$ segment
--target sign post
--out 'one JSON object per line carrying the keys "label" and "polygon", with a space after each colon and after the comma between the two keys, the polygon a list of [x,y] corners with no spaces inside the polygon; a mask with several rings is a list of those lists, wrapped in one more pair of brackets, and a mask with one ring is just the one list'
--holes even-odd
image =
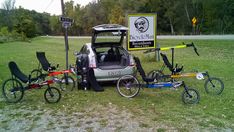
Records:
{"label": "sign post", "polygon": [[68,36],[67,31],[68,27],[70,27],[74,21],[73,19],[66,17],[60,17],[60,22],[62,22],[62,25],[65,29],[65,43],[66,57],[66,69],[68,69],[68,52],[69,48],[68,43]]}
{"label": "sign post", "polygon": [[142,50],[156,48],[156,19],[157,15],[155,14],[130,14],[132,15],[128,15],[128,26],[129,24],[128,38],[127,49],[131,51],[134,50]]}

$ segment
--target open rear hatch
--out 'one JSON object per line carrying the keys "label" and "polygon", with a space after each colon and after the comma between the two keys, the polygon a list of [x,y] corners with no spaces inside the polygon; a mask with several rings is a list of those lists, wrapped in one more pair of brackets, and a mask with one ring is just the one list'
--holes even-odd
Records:
{"label": "open rear hatch", "polygon": [[120,25],[114,24],[102,24],[104,25],[100,25],[93,27],[92,43],[91,44],[93,51],[96,52],[97,66],[98,67],[102,69],[120,69],[126,67],[129,63],[129,59],[128,55],[124,49],[122,48],[122,44],[128,28]]}
{"label": "open rear hatch", "polygon": [[94,48],[99,47],[107,47],[118,46],[122,46],[123,41],[124,37],[125,35],[126,37],[126,33],[128,29],[129,28],[120,25],[114,24],[102,24],[104,25],[100,25],[93,27],[92,43],[92,47]]}

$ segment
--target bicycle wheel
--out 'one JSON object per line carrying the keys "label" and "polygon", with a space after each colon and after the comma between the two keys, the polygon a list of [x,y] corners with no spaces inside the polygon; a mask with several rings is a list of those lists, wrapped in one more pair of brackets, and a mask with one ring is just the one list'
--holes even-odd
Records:
{"label": "bicycle wheel", "polygon": [[55,103],[59,102],[59,101],[61,98],[61,94],[58,88],[54,87],[49,87],[49,89],[48,87],[44,93],[44,97],[46,101],[46,102],[51,103]]}
{"label": "bicycle wheel", "polygon": [[166,79],[162,77],[164,76],[164,75],[162,71],[158,70],[153,70],[151,71],[147,74],[148,79],[149,78],[152,78],[157,79],[157,82],[162,82],[166,81]]}
{"label": "bicycle wheel", "polygon": [[24,89],[22,85],[18,80],[14,79],[10,79],[6,80],[3,84],[2,89],[2,93],[7,102],[12,103],[16,103],[20,101],[23,97],[24,93]]}
{"label": "bicycle wheel", "polygon": [[212,77],[214,78],[210,78],[206,80],[204,85],[206,92],[207,93],[213,95],[217,95],[221,94],[224,89],[224,83],[218,78]]}
{"label": "bicycle wheel", "polygon": [[116,87],[119,94],[124,97],[130,98],[134,97],[139,93],[140,87],[139,81],[134,76],[130,75],[125,75],[118,79],[117,83],[117,87]]}
{"label": "bicycle wheel", "polygon": [[72,91],[74,89],[75,85],[75,81],[74,80],[71,76],[67,76],[67,81],[69,82],[66,83],[65,77],[66,76],[62,77],[60,86],[61,90],[66,91]]}
{"label": "bicycle wheel", "polygon": [[182,94],[182,101],[186,104],[195,104],[199,103],[200,97],[199,92],[198,91],[194,89],[188,88],[187,92],[184,90]]}
{"label": "bicycle wheel", "polygon": [[[42,76],[42,72],[40,70],[36,69],[35,69],[31,71],[31,78],[37,78],[37,80]],[[41,79],[44,80],[44,78]]]}

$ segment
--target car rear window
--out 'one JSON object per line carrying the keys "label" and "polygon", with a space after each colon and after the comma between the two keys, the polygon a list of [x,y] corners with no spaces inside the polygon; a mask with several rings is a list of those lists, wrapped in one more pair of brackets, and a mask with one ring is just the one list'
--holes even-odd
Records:
{"label": "car rear window", "polygon": [[99,33],[96,38],[95,43],[111,42],[115,42],[116,43],[120,42],[121,38],[121,34],[120,36],[121,33],[117,32],[101,32],[103,33]]}

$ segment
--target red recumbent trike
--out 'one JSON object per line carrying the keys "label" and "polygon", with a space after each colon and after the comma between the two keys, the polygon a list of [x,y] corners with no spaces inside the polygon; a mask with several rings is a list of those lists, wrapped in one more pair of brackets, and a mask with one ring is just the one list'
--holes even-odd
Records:
{"label": "red recumbent trike", "polygon": [[31,75],[27,76],[23,73],[20,70],[15,62],[11,61],[8,66],[11,72],[11,78],[5,81],[2,86],[2,93],[7,102],[12,103],[16,103],[20,101],[23,97],[26,90],[37,89],[39,89],[44,86],[47,86],[47,88],[44,93],[44,97],[47,103],[58,103],[61,98],[61,94],[59,89],[55,87],[52,87],[49,85],[54,83],[54,80],[50,79],[51,80],[45,80],[39,83],[34,81],[39,79],[37,78],[31,78]]}
{"label": "red recumbent trike", "polygon": [[[72,73],[72,70],[69,69],[67,70],[56,71],[59,65],[57,63],[57,66],[54,66],[49,63],[45,55],[45,52],[36,52],[36,55],[39,62],[38,68],[33,70],[32,70],[31,74],[33,78],[38,78],[38,82],[45,80],[46,77],[52,77],[52,79],[55,83],[59,84],[59,88],[63,91],[72,91],[75,86],[75,82],[73,78],[70,76],[66,74],[71,73]],[[59,75],[62,75],[61,79],[60,77],[59,79]],[[43,73],[42,71],[43,70],[47,73]]]}

